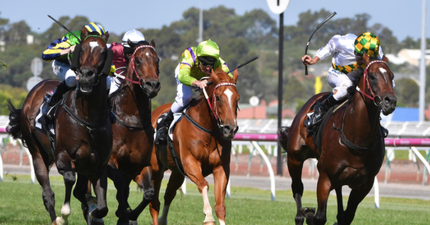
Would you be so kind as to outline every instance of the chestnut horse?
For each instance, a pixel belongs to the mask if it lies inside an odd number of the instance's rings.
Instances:
[[[323,130],[320,145],[317,138],[308,134],[304,125],[307,115],[311,111],[314,104],[318,101],[326,98],[329,93],[322,93],[314,96],[303,106],[294,119],[291,127],[282,127],[279,132],[280,143],[287,152],[287,163],[292,182],[291,186],[297,209],[295,220],[296,224],[303,224],[305,216],[307,224],[325,224],[327,204],[330,191],[335,189],[337,195],[338,209],[337,220],[339,224],[351,224],[358,206],[372,188],[375,177],[379,171],[383,161],[385,153],[384,137],[381,131],[380,122],[380,111],[386,116],[395,110],[397,100],[393,88],[393,82],[394,76],[385,61],[377,60],[371,61],[364,53],[365,65],[364,74],[360,78],[357,90],[352,96],[349,104],[342,105],[332,114],[326,113],[327,122],[321,124],[320,130]],[[317,186],[317,196],[318,206],[317,211],[302,206],[301,198],[303,193],[302,172],[304,161],[309,158],[317,158],[319,175]],[[351,189],[346,211],[343,207],[341,187],[347,184]]]
[[[226,189],[230,174],[230,160],[232,140],[238,128],[237,123],[237,112],[238,102],[240,97],[236,88],[238,73],[235,69],[233,79],[220,69],[212,71],[208,81],[208,85],[205,91],[206,100],[202,95],[192,101],[187,109],[183,111],[183,118],[177,123],[173,133],[174,154],[178,157],[173,157],[165,144],[155,144],[151,162],[153,173],[152,177],[155,190],[154,200],[150,204],[150,212],[152,216],[154,225],[167,223],[167,216],[170,205],[176,194],[177,189],[181,186],[186,176],[198,186],[198,190],[202,195],[204,204],[203,211],[205,215],[205,222],[209,224],[215,224],[210,203],[208,197],[209,184],[204,177],[213,174],[215,183],[215,211],[221,225],[225,223],[226,210],[224,202]],[[158,219],[160,209],[159,192],[164,173],[167,169],[171,169],[171,173],[164,196],[164,206],[162,216]],[[171,104],[166,104],[155,109],[152,114],[152,125],[156,128],[158,118],[163,114],[169,111]],[[180,166],[175,162],[181,161]]]
[[[108,164],[108,177],[112,179],[117,190],[118,209],[116,214],[119,218],[117,224],[129,224],[130,217],[130,223],[134,223],[141,212],[128,214],[127,209],[131,206],[126,202],[129,194],[129,183],[134,179],[142,190],[144,188],[144,196],[142,202],[138,207],[144,209],[152,199],[154,192],[151,179],[152,172],[150,165],[153,143],[153,129],[151,123],[151,98],[155,97],[160,89],[159,74],[159,59],[155,49],[155,42],[151,40],[151,46],[147,41],[136,44],[129,42],[129,44],[134,51],[129,61],[124,79],[119,89],[111,95],[112,111],[116,121],[112,126],[113,134],[113,141],[112,154]],[[148,171],[147,175],[142,179],[136,178],[142,171]]]
[[[71,192],[76,180],[74,173],[78,173],[77,184],[72,194],[81,202],[83,212],[88,224],[93,222],[102,223],[102,218],[107,215],[108,209],[106,203],[107,175],[106,168],[111,152],[112,142],[112,128],[109,115],[106,83],[106,79],[112,60],[112,51],[107,49],[106,42],[109,36],[108,31],[102,36],[91,35],[84,27],[81,36],[81,44],[76,46],[74,54],[72,68],[76,65],[76,69],[78,84],[75,90],[70,91],[58,108],[53,123],[55,134],[54,149],[51,149],[47,134],[35,127],[36,118],[45,95],[59,84],[59,80],[45,80],[36,85],[29,93],[25,101],[22,109],[15,109],[13,105],[9,102],[10,116],[10,122],[7,130],[15,138],[20,138],[27,145],[32,157],[37,179],[42,188],[42,194],[44,205],[50,216],[53,224],[68,224],[67,219],[71,212],[70,203]],[[61,211],[62,217],[56,217],[54,193],[50,187],[49,173],[50,167],[55,163],[59,173],[63,175],[65,187],[65,199]],[[97,205],[88,205],[86,195],[89,180],[92,184],[97,198]]]

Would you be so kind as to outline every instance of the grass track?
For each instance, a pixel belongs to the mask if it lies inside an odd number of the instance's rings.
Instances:
[[[231,198],[226,199],[227,216],[226,220],[227,224],[294,224],[295,206],[292,196],[291,191],[276,191],[276,201],[270,201],[270,191],[239,187],[231,187]],[[49,216],[43,205],[41,194],[41,189],[38,183],[31,184],[29,175],[16,176],[6,175],[4,181],[0,183],[0,224],[29,224],[50,224]],[[430,201],[411,199],[381,198],[380,209],[375,209],[373,199],[369,196],[359,206],[353,224],[361,224],[365,225],[374,224],[430,224]],[[198,192],[196,186],[192,184],[187,184],[187,196],[182,196],[179,192],[172,204],[169,214],[169,224],[202,224],[204,217],[202,212],[203,202],[201,196]],[[115,212],[117,205],[115,197],[116,193],[113,184],[109,181],[108,192],[108,201],[109,213],[104,219],[106,225],[116,224]],[[64,188],[62,177],[54,175],[51,179],[52,187],[56,195],[56,210],[58,216],[64,199]],[[80,203],[72,197],[72,213],[69,218],[69,225],[84,224],[84,220],[80,208]],[[336,205],[335,196],[330,196],[328,205],[327,224],[334,224],[336,215]],[[142,194],[133,182],[129,198],[131,206],[135,207],[142,198]],[[303,206],[316,207],[316,201],[315,192],[304,192]],[[150,224],[152,220],[147,208],[139,218],[139,224]],[[213,186],[211,186],[209,193],[212,208],[215,203],[213,195]],[[163,184],[161,196],[164,192],[165,182]]]

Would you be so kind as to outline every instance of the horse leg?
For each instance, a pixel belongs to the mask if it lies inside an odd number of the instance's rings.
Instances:
[[[55,221],[55,224],[59,225],[64,224],[68,224],[68,223],[67,219],[71,212],[70,203],[71,194],[73,185],[74,185],[76,180],[75,173],[72,168],[71,164],[71,160],[68,154],[64,152],[61,152],[61,153],[57,155],[57,159],[56,163],[58,172],[62,174],[65,186],[65,198],[64,203],[61,209],[61,217],[57,217]]]
[[[350,194],[349,197],[346,210],[345,211],[343,221],[343,222],[339,224],[343,225],[347,225],[351,224],[354,218],[358,205],[367,195],[370,191],[373,185],[373,176],[371,180],[365,187],[357,190],[353,189]]]
[[[317,185],[317,196],[318,208],[316,213],[315,216],[311,216],[307,217],[307,224],[324,225],[326,222],[326,216],[327,204],[331,186],[331,183],[329,179],[325,173],[320,173],[320,174]]]
[[[32,155],[33,159],[33,165],[35,172],[36,177],[38,181],[42,188],[42,197],[44,205],[50,216],[52,222],[54,222],[56,218],[55,207],[55,195],[50,185],[49,172],[48,165],[46,165],[41,155],[38,153],[39,154],[34,154]],[[29,149],[31,148],[30,144],[29,146],[28,145]],[[30,151],[33,152],[37,152],[35,151]]]
[[[224,167],[220,167],[216,168],[213,172],[214,180],[214,187],[215,199],[216,203],[214,209],[215,207],[216,214],[219,220],[219,224],[221,225],[225,225],[225,221],[226,211],[225,204],[224,200],[225,200],[226,189],[230,172],[229,164]]]
[[[153,220],[152,224],[154,225],[158,225],[158,217],[160,209],[159,192],[161,187],[161,183],[164,175],[164,170],[160,170],[156,164],[152,163],[153,172],[152,173],[152,184],[154,188],[154,195],[152,200],[149,205],[150,205],[150,213]]]
[[[287,154],[287,162],[288,170],[290,174],[292,181],[291,185],[294,201],[295,199],[296,205],[296,209],[295,224],[298,225],[303,225],[304,221],[304,217],[303,213],[302,204],[301,200],[303,195],[304,187],[302,180],[303,161],[299,160],[296,160],[291,154]]]
[[[342,223],[344,216],[343,200],[342,197],[342,186],[335,188],[337,201],[337,207],[338,211],[337,218],[338,224],[344,224]]]
[[[187,175],[190,179],[193,182],[198,186],[198,190],[202,195],[204,205],[203,212],[205,216],[204,224],[215,224],[215,221],[212,214],[212,209],[209,201],[208,194],[209,187],[208,183],[204,178],[202,174],[201,168],[194,158],[193,159],[183,160],[188,162],[186,163],[188,164],[184,164],[184,170],[187,171]]]
[[[97,198],[97,208],[96,208],[91,212],[90,213],[90,217],[100,219],[95,221],[101,221],[101,219],[107,215],[108,211],[107,203],[106,199],[107,185],[107,166],[102,166],[98,172],[98,176],[95,180],[91,180],[91,184],[92,183],[94,188],[94,192]]]
[[[154,193],[154,188],[152,182],[152,170],[151,166],[148,166],[144,167],[140,175],[135,179],[139,186],[140,187],[144,190],[144,195],[141,203],[134,209],[130,212],[130,220],[135,221],[136,221],[138,217],[141,213],[146,207],[153,199],[155,194]]]
[[[184,176],[178,171],[174,172],[175,171],[172,171],[167,186],[164,197],[164,205],[163,209],[162,214],[158,220],[159,225],[166,225],[167,223],[167,218],[171,202],[172,202],[176,195],[177,190],[180,188],[184,180]]]
[[[124,177],[119,172],[115,165],[109,164],[107,167],[107,172],[108,176],[113,182],[117,191],[116,198],[118,203],[118,207],[115,213],[115,214],[118,218],[117,224],[128,224],[129,222],[127,211],[128,204],[125,195],[126,183]]]
[[[81,174],[77,174],[77,180],[73,193],[74,197],[80,201],[81,203],[81,207],[85,220],[88,221],[89,206],[88,206],[86,198],[86,194],[92,195],[91,194],[91,186],[87,187],[89,182],[87,177]]]

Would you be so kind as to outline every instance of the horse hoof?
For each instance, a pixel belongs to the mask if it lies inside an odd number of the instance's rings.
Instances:
[[[216,225],[215,221],[204,221],[204,224],[207,225]]]
[[[88,225],[104,225],[104,220],[102,219],[100,219],[92,217],[88,220]]]
[[[68,225],[68,221],[61,217],[57,217],[53,222],[52,225]]]
[[[301,209],[300,207],[300,212],[302,213],[305,218],[307,218],[314,215],[315,213],[315,209],[314,207],[308,208],[310,207],[302,207]]]
[[[138,225],[138,222],[135,220],[130,220],[129,223],[129,225]]]

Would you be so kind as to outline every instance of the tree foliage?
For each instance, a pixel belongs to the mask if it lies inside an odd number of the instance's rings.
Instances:
[[[203,11],[203,40],[210,39],[218,43],[222,57],[231,69],[256,55],[260,56],[258,60],[241,68],[238,88],[241,95],[241,103],[247,103],[250,96],[257,96],[269,102],[278,98],[278,57],[279,29],[276,22],[267,13],[260,9],[256,9],[241,15],[237,15],[234,9],[219,6]],[[6,43],[2,52],[0,45],[1,56],[0,83],[25,90],[27,80],[32,76],[30,69],[31,60],[35,57],[40,57],[43,50],[53,41],[63,36],[67,31],[53,21],[46,20],[52,24],[47,30],[40,33],[32,32],[25,21],[9,23],[9,19],[0,17],[0,40]],[[156,44],[156,50],[161,60],[160,65],[160,79],[162,87],[160,92],[156,98],[152,100],[154,106],[174,101],[176,90],[174,71],[179,62],[180,55],[187,47],[196,46],[199,32],[199,9],[194,7],[183,12],[182,18],[158,29],[135,28],[140,30],[148,41],[154,40]],[[313,86],[315,81],[315,75],[304,76],[303,65],[301,61],[308,38],[320,22],[324,20],[331,12],[324,9],[317,11],[309,10],[299,14],[299,19],[296,25],[284,26],[284,39],[283,82],[284,104],[294,110],[296,106],[302,104],[314,94]],[[369,24],[372,15],[364,13],[345,18],[333,18],[323,26],[319,30],[313,37],[309,46],[309,50],[315,50],[325,45],[333,35],[350,33],[359,34],[366,31],[374,32],[380,39],[385,53],[396,53],[403,48],[419,48],[420,42],[409,37],[400,42],[393,34],[391,30],[381,24]],[[77,16],[73,18],[63,16],[57,19],[70,30],[77,30],[90,21],[84,16]],[[409,89],[413,85],[403,81],[398,84],[397,96],[406,95],[399,98],[399,104],[408,105],[404,102],[414,102],[413,95]],[[51,62],[44,62],[41,78],[55,78],[52,72]],[[109,42],[120,42],[123,34],[117,34],[110,32]],[[33,35],[35,40],[32,45],[27,44],[27,35]],[[6,95],[19,102],[21,98],[19,94]],[[330,91],[330,87],[323,81],[323,91]],[[103,25],[103,21],[92,21],[99,23]],[[104,27],[108,32],[110,27]],[[2,97],[6,96],[4,90]],[[405,68],[398,65],[399,69]]]

